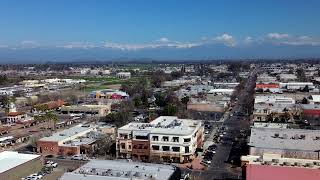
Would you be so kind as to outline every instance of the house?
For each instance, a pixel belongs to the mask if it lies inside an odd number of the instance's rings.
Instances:
[[[179,119],[174,116],[161,116],[149,123],[140,123],[132,122],[118,129],[117,142],[117,158],[130,158],[144,161],[148,161],[179,162],[177,163],[187,162],[195,158],[195,154],[196,148],[201,148],[203,144],[203,128],[200,120]]]
[[[14,104],[12,102],[10,105],[9,111],[6,116],[6,123],[8,124],[23,123],[21,124],[29,123],[34,121],[33,117],[28,116],[28,114],[23,112],[18,112]]]

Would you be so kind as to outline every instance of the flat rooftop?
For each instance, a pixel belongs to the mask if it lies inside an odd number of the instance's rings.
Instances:
[[[255,156],[253,155],[241,156],[241,161],[245,161],[249,163],[249,164],[262,165],[282,166],[295,167],[305,168],[318,169],[320,168],[320,160],[299,159],[295,158],[285,158],[278,154],[265,154],[262,156]]]
[[[0,153],[0,173],[2,173],[18,166],[32,160],[37,158],[41,156],[39,155],[29,154],[25,154],[12,151],[5,151]]]
[[[273,103],[290,104],[295,104],[295,100],[293,98],[279,95],[257,95],[259,96],[255,96],[255,104],[260,103],[268,103],[273,104]]]
[[[320,131],[318,130],[295,129],[274,128],[270,128],[252,127],[251,132],[250,140],[248,144],[250,146],[258,148],[273,149],[293,150],[304,151],[313,151],[320,150]]]
[[[140,131],[145,131],[146,133],[165,134],[166,134],[187,135],[192,134],[197,128],[201,126],[201,122],[200,120],[180,119],[179,119],[175,116],[161,116],[149,123],[139,123],[133,122],[126,125],[120,128],[119,129],[119,130]]]
[[[77,136],[81,136],[86,133],[94,130],[95,127],[93,126],[85,126],[82,124],[78,124],[80,125],[77,125],[68,129],[66,129],[62,131],[55,133],[48,137],[41,138],[39,141],[52,141],[57,142]]]
[[[258,127],[263,128],[275,128],[286,129],[288,128],[288,124],[284,123],[270,123],[258,122],[254,122],[254,123],[253,127],[260,128]]]
[[[76,170],[72,172],[66,173],[59,180],[131,180],[135,179],[144,180],[151,180],[149,179],[158,180],[168,180],[177,169],[173,166],[169,165],[155,164],[148,163],[130,162],[123,160],[90,160],[89,162]]]

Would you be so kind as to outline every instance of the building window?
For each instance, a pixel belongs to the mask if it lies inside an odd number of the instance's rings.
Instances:
[[[179,142],[179,137],[173,137],[172,140],[174,142]]]
[[[148,140],[149,139],[148,136],[137,136],[134,138],[144,140]]]
[[[131,145],[128,145],[128,149],[131,149]]]
[[[125,143],[122,143],[121,146],[122,149],[125,149]]]
[[[180,147],[172,147],[172,151],[175,152],[180,152]]]
[[[169,137],[167,136],[163,136],[162,140],[163,138],[163,141],[169,141]]]
[[[185,137],[184,142],[190,142],[191,140],[191,138],[186,138]]]
[[[128,139],[128,135],[126,134],[120,134],[120,138]]]
[[[154,136],[152,137],[153,141],[158,141],[159,140],[158,136]]]
[[[161,148],[157,145],[152,145],[152,149],[155,150],[159,150]]]
[[[190,146],[186,146],[185,149],[185,153],[189,153],[190,152],[189,147]]]
[[[165,151],[170,151],[170,146],[162,146],[162,150]]]

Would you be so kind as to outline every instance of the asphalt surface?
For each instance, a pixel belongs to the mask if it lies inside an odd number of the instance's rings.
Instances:
[[[256,80],[257,74],[256,70],[252,70],[247,80],[245,87],[239,94],[237,103],[229,114],[234,114],[225,119],[223,126],[226,127],[226,135],[222,138],[223,142],[219,144],[215,155],[212,160],[211,164],[207,171],[199,172],[193,171],[191,175],[198,176],[204,179],[208,180],[215,179],[242,179],[241,174],[241,170],[238,168],[233,168],[230,162],[230,158],[233,146],[241,131],[242,130],[249,131],[250,127],[250,115],[252,110],[248,108],[248,104],[253,102],[254,95],[254,91]]]

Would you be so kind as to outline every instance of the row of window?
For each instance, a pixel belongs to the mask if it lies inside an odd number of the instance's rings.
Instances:
[[[172,142],[179,142],[179,137],[172,137],[171,143]],[[169,136],[163,136],[162,139],[162,141],[167,142],[169,141]],[[152,136],[152,140],[155,141],[159,141],[159,136]],[[191,140],[191,138],[184,138],[183,142],[190,142]]]
[[[163,151],[170,151],[170,146],[162,146],[161,149]],[[172,151],[175,152],[180,152],[180,147],[173,147],[175,146],[171,147]],[[160,146],[158,145],[152,145],[152,150],[160,150]],[[185,148],[185,153],[189,153],[190,152],[189,147],[190,146],[183,147]]]

